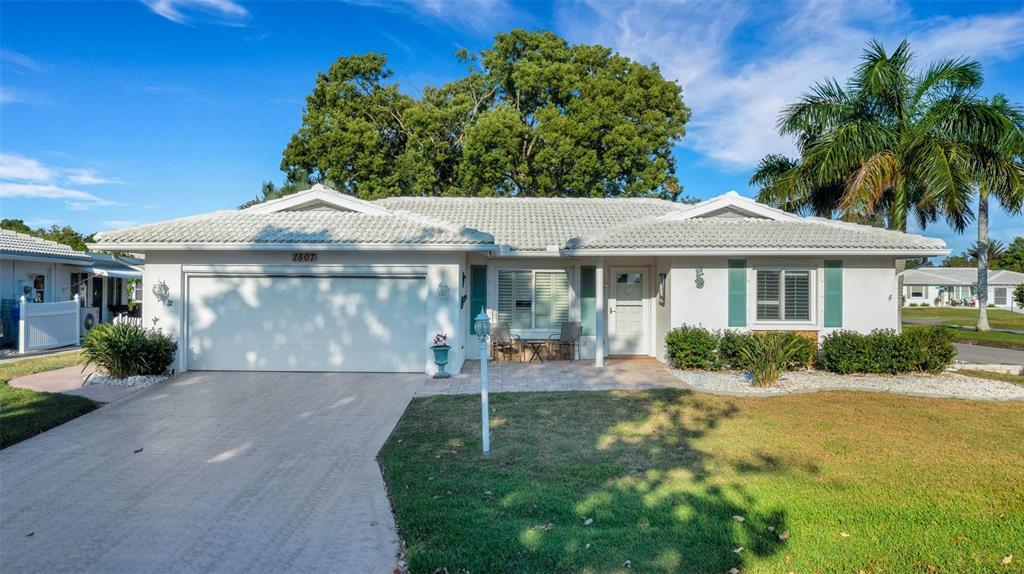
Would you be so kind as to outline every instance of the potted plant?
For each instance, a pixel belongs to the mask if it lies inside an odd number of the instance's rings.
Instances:
[[[448,355],[451,347],[447,344],[447,335],[443,333],[439,333],[435,335],[431,348],[434,354],[434,361],[438,368],[435,378],[447,378],[451,376],[446,370],[446,366],[448,362]]]

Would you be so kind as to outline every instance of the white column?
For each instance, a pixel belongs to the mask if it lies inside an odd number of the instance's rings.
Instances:
[[[597,259],[595,272],[596,302],[596,338],[595,361],[595,367],[601,368],[604,367],[605,350],[605,341],[606,323],[604,281],[604,257]]]
[[[26,340],[27,336],[26,329],[27,324],[26,319],[27,306],[26,303],[26,298],[23,294],[19,299],[19,328],[18,333],[19,341],[18,345],[19,349],[19,354],[24,354],[26,351]]]

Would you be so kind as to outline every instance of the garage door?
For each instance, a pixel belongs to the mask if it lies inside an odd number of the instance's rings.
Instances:
[[[188,286],[188,366],[194,370],[418,372],[424,371],[426,356],[425,280],[419,278],[252,276],[189,277]]]

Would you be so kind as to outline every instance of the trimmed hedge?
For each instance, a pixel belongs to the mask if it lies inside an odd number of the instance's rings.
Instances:
[[[859,373],[875,373],[896,374],[908,372],[941,372],[955,360],[956,351],[952,343],[952,334],[949,330],[938,327],[928,327],[897,333],[892,330],[876,330],[866,335],[849,331],[839,331],[826,336],[823,341],[819,359],[819,367],[839,374]]]
[[[701,327],[684,325],[669,332],[666,336],[667,355],[671,366],[682,369],[703,369],[707,370],[728,369],[748,369],[752,367],[746,351],[752,346],[754,337],[764,337],[769,334],[746,333],[727,330],[723,332],[711,331]],[[781,347],[793,349],[784,362],[786,370],[791,370],[811,367],[815,364],[818,349],[816,340],[791,331],[771,332],[771,336],[782,338],[779,342]]]

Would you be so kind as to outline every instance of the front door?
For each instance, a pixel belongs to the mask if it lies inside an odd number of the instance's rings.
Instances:
[[[608,343],[610,355],[648,355],[647,326],[647,291],[646,272],[639,268],[612,268],[609,298]]]

